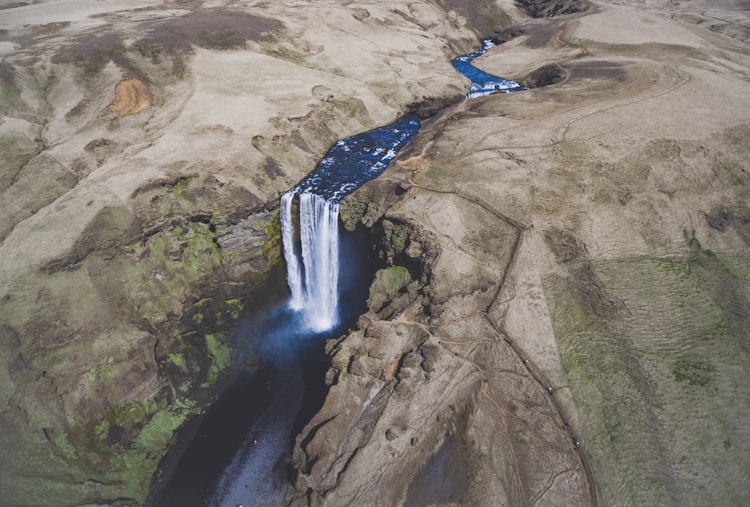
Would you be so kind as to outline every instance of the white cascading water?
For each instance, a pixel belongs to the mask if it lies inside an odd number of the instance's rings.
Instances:
[[[292,217],[292,200],[297,193],[294,189],[283,196],[281,204],[281,217],[285,259],[287,264],[287,279],[291,293],[290,308],[302,311],[305,326],[316,332],[328,331],[337,323],[338,311],[339,238],[338,229],[339,204],[309,192],[299,193],[301,262],[295,247],[294,227]]]
[[[287,280],[291,295],[289,303],[290,308],[297,311],[302,310],[304,303],[304,298],[302,280],[302,270],[298,256],[295,250],[295,237],[294,224],[292,214],[293,199],[296,194],[296,190],[291,190],[283,195],[281,199],[280,216],[284,254],[287,266]]]

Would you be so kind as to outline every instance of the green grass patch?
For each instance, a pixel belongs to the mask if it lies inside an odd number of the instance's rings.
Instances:
[[[675,365],[672,370],[675,379],[679,382],[686,382],[691,385],[705,387],[711,382],[710,374],[715,370],[710,364],[698,361],[679,360]]]
[[[207,334],[205,337],[207,352],[211,359],[211,364],[207,380],[208,385],[215,385],[219,377],[229,366],[231,362],[231,347],[229,346],[227,337],[219,332],[214,334]]]

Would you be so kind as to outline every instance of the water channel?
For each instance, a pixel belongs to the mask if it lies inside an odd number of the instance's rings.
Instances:
[[[166,485],[154,489],[147,505],[162,507],[214,506],[219,507],[270,507],[284,504],[293,438],[321,407],[326,393],[324,376],[330,362],[323,350],[324,340],[342,335],[364,310],[375,264],[367,237],[341,230],[338,220],[338,204],[341,198],[382,173],[405,145],[419,132],[420,120],[414,115],[407,115],[388,125],[338,141],[309,175],[281,198],[280,215],[290,299],[259,322],[244,326],[238,333],[238,343],[255,344],[254,353],[260,356],[262,366],[252,375],[243,376],[214,404],[195,430],[192,442],[184,453]],[[481,50],[455,59],[452,66],[473,82],[466,98],[525,89],[515,82],[489,75],[471,65],[472,61],[495,45],[490,41],[484,41]]]

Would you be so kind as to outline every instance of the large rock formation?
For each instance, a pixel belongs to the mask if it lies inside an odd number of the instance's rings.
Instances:
[[[504,31],[508,41],[475,61],[482,70],[539,86],[526,92],[480,98],[451,108],[433,121],[390,172],[347,198],[341,211],[346,226],[372,228],[383,265],[371,288],[370,313],[359,320],[359,329],[329,347],[334,361],[327,379],[332,388],[323,408],[296,440],[296,505],[740,505],[749,502],[750,439],[744,422],[750,415],[749,341],[750,289],[748,158],[750,154],[750,63],[745,13],[732,10],[733,2],[680,5],[673,1],[615,6],[596,4],[590,12],[523,24]]]
[[[473,48],[477,35],[467,18],[478,19],[472,7],[422,1],[377,3],[317,2],[300,7],[295,1],[242,6],[227,2],[127,3],[42,2],[3,5],[0,18],[0,111],[0,217],[0,448],[0,489],[4,505],[140,504],[145,500],[151,476],[181,424],[214,397],[221,375],[239,360],[228,331],[243,311],[258,311],[284,294],[276,209],[278,196],[311,170],[328,147],[339,138],[389,122],[420,101],[456,101],[467,87],[448,62],[456,54]],[[501,20],[494,2],[480,2],[483,14]]]

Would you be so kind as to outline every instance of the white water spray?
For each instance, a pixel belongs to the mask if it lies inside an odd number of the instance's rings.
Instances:
[[[339,203],[328,201],[316,194],[305,192],[299,194],[300,230],[299,234],[301,261],[297,250],[292,217],[292,202],[297,190],[293,190],[282,196],[281,209],[281,218],[285,260],[287,264],[287,280],[291,291],[290,308],[302,311],[305,326],[316,332],[325,331],[334,327],[338,319],[339,237],[338,230]]]
[[[291,295],[289,303],[290,308],[294,310],[300,310],[303,308],[304,300],[302,280],[302,270],[298,256],[295,250],[295,234],[292,213],[293,199],[296,194],[296,190],[291,190],[283,195],[281,199],[280,216],[282,231],[282,240],[285,258],[287,266],[287,280]]]

